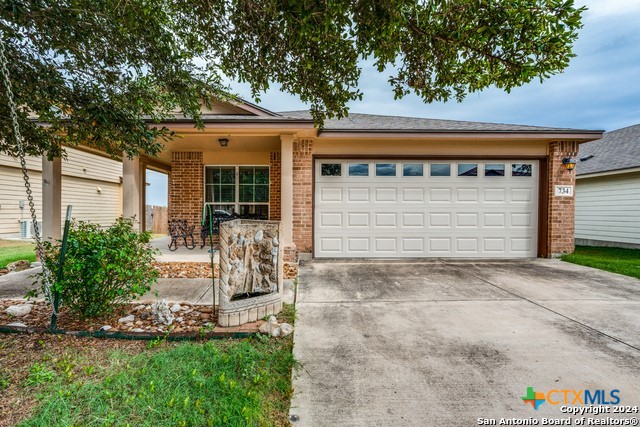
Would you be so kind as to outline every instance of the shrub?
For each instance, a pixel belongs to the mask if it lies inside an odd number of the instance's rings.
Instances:
[[[69,231],[62,279],[53,284],[52,291],[60,293],[61,303],[75,313],[85,318],[94,318],[112,313],[125,304],[149,291],[152,284],[156,281],[158,274],[152,265],[156,251],[148,245],[152,233],[146,232],[137,233],[133,227],[133,219],[121,218],[111,227],[104,229],[95,224],[79,221],[72,223]],[[43,262],[49,269],[54,278],[58,270],[58,264],[61,242],[55,243],[45,242],[45,254]]]

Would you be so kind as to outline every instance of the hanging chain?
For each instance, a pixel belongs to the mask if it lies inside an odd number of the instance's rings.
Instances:
[[[23,176],[35,237],[36,245],[36,252],[42,264],[44,290],[46,297],[51,304],[54,315],[56,315],[51,288],[51,275],[44,262],[44,250],[37,220],[37,217],[26,162],[26,155],[22,137],[20,131],[16,109],[13,97],[12,87],[7,66],[7,61],[5,53],[4,37],[0,37],[0,70],[6,90],[9,108],[15,140]]]

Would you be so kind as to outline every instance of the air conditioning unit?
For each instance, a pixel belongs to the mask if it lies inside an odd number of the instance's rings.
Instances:
[[[33,224],[31,220],[20,220],[20,239],[31,239],[35,237],[35,233],[33,228]],[[38,221],[37,224],[40,231],[42,230],[42,221]]]

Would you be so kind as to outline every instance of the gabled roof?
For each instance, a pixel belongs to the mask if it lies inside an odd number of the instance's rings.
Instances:
[[[322,131],[327,132],[337,131],[344,132],[361,132],[365,131],[386,132],[418,132],[422,133],[437,132],[450,132],[469,133],[495,132],[556,133],[592,133],[599,135],[602,131],[588,131],[564,128],[542,127],[536,126],[509,124],[462,121],[409,117],[380,115],[356,113],[350,113],[348,117],[341,119],[326,119]],[[293,118],[308,119],[312,118],[308,109],[298,111],[291,111],[279,112],[280,115]]]
[[[601,140],[589,142],[581,145],[578,157],[579,161],[576,167],[577,175],[582,175],[614,171],[621,171],[634,168],[640,168],[640,124],[605,133]]]

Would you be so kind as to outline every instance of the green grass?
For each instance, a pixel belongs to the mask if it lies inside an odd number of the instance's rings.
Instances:
[[[7,264],[19,260],[28,260],[32,262],[35,261],[35,245],[29,242],[8,240],[0,240],[0,268],[5,268]]]
[[[640,279],[640,250],[615,248],[577,246],[574,254],[562,255],[561,260],[581,265],[592,267],[611,272],[638,278]]]
[[[291,370],[294,365],[291,338],[276,340],[262,337],[240,340],[225,340],[202,343],[164,344],[158,348],[134,355],[114,351],[107,364],[98,368],[86,366],[87,360],[67,360],[63,363],[48,362],[50,366],[44,366],[37,361],[28,379],[23,386],[26,391],[38,396],[39,404],[31,418],[22,422],[21,426],[158,426],[265,426],[286,425],[291,391]],[[55,371],[55,377],[51,378],[51,370]]]

